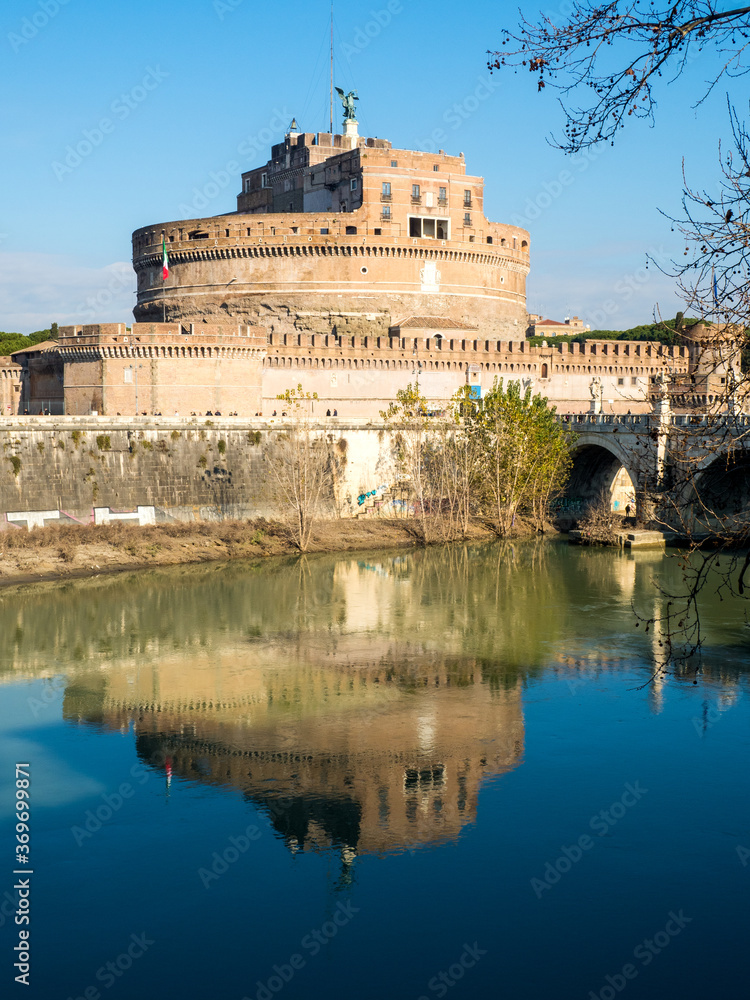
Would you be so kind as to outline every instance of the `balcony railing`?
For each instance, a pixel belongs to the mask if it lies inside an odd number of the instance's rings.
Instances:
[[[381,192],[381,201],[386,202],[391,202],[392,198],[392,194],[383,192],[382,194]]]
[[[380,217],[382,222],[386,222],[390,223],[392,221],[392,217],[390,213],[381,213]]]
[[[446,198],[438,198],[437,202],[438,206],[443,207],[447,206],[448,204],[448,199]]]

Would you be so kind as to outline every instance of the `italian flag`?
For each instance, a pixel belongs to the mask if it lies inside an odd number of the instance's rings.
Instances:
[[[163,244],[162,248],[163,252],[162,269],[162,280],[166,281],[169,275],[169,263],[165,240],[163,236]]]

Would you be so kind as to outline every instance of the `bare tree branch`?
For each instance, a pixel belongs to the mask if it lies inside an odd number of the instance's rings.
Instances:
[[[723,76],[743,76],[750,68],[744,60],[750,39],[750,6],[721,11],[714,0],[679,0],[675,4],[660,7],[645,0],[602,3],[584,0],[574,3],[564,23],[556,23],[552,16],[540,14],[536,24],[523,17],[516,28],[503,30],[500,50],[488,52],[489,69],[524,68],[536,76],[538,91],[553,87],[558,93],[567,120],[562,138],[552,140],[555,146],[572,153],[603,141],[611,141],[631,116],[653,122],[656,100],[654,90],[663,76],[673,80],[680,76],[690,62],[708,50],[716,63],[706,85],[706,95]],[[580,107],[573,103],[582,92],[588,96]]]

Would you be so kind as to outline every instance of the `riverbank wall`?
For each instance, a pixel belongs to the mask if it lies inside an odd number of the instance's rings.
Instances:
[[[5,419],[0,426],[0,529],[56,523],[103,523],[126,516],[145,524],[173,520],[217,520],[274,516],[268,489],[269,467],[275,444],[296,425],[285,418],[75,417],[42,416]],[[311,434],[327,437],[339,456],[341,468],[332,515],[354,516],[362,506],[359,498],[391,487],[396,475],[391,436],[382,423],[324,418],[309,422]]]

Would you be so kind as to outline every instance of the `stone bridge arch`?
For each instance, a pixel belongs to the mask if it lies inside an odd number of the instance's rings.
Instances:
[[[572,451],[572,469],[563,500],[563,508],[567,504],[579,509],[596,500],[604,493],[610,495],[612,509],[624,511],[626,504],[632,505],[634,515],[638,480],[633,464],[632,455],[611,435],[592,432],[579,434]]]
[[[708,531],[721,525],[722,529],[734,532],[746,530],[750,524],[750,448],[725,448],[718,454],[708,456],[700,462],[694,477],[694,491],[697,495],[692,504],[694,528],[699,528],[702,523]]]

